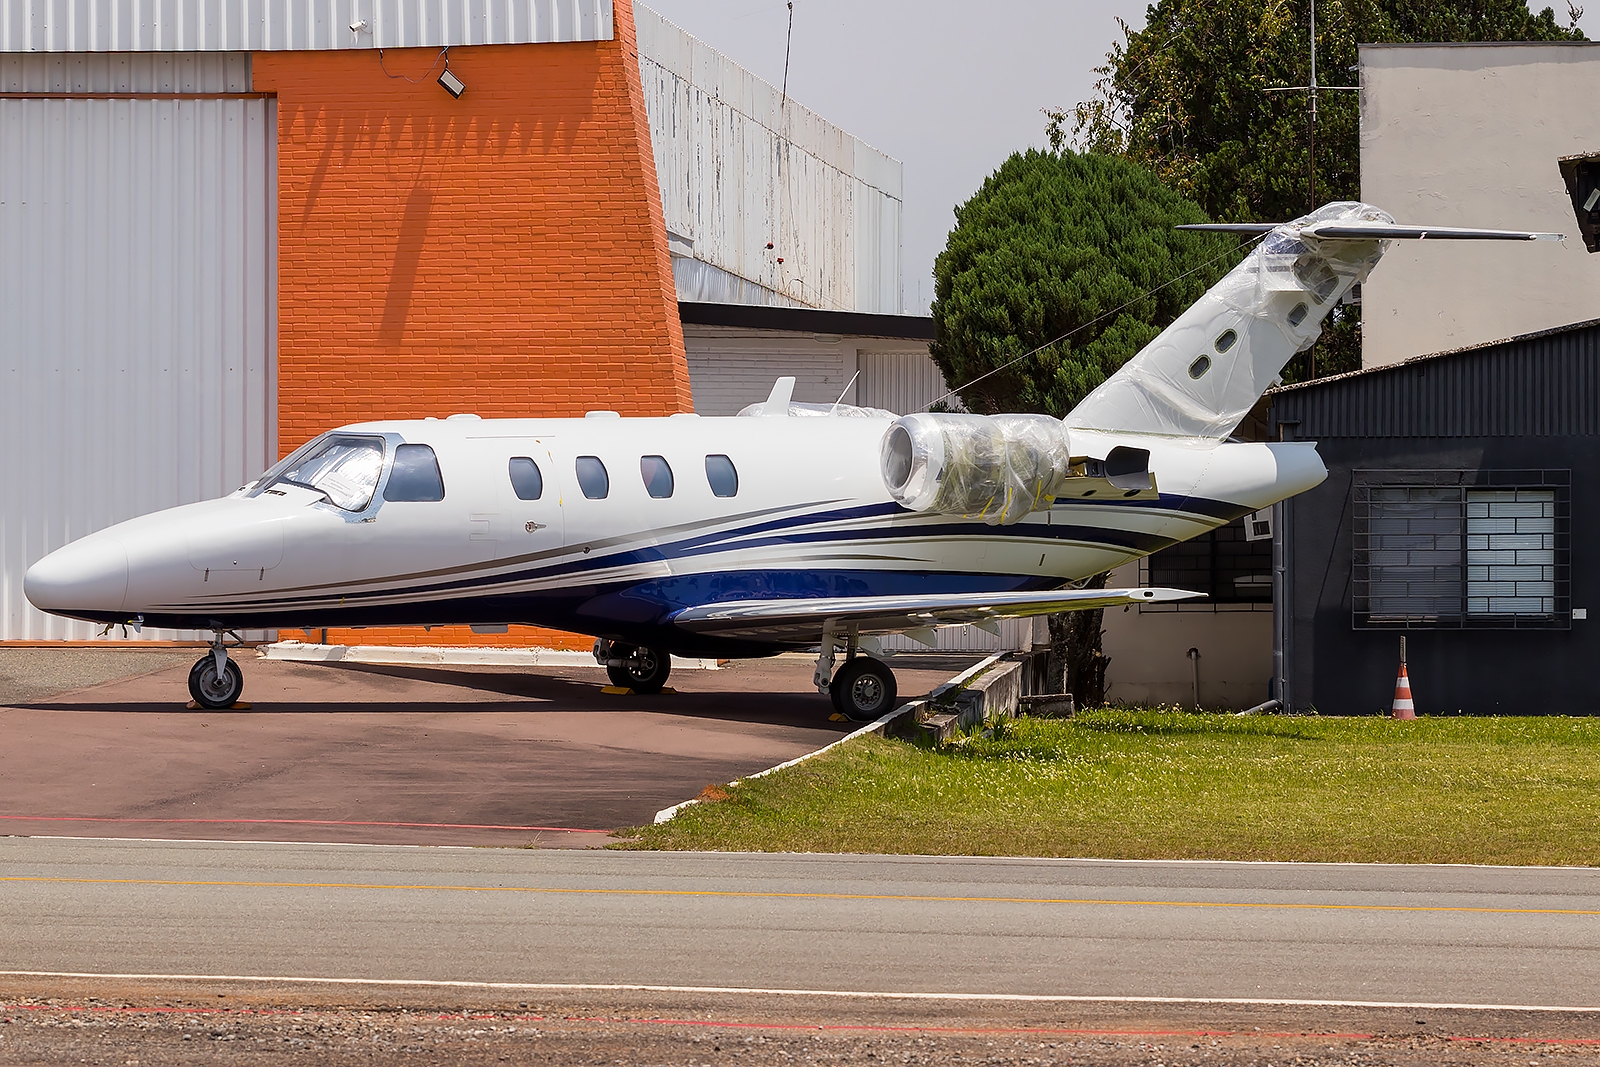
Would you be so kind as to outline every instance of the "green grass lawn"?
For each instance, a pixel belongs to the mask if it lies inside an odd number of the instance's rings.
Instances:
[[[726,800],[691,807],[667,824],[639,829],[633,848],[1264,860],[1600,865],[1600,719],[1558,717],[1426,718],[1405,724],[1384,718],[1278,717],[1109,709],[1081,713],[1073,720],[1016,719],[1002,733],[938,751],[898,740],[869,737],[783,772],[736,786]]]

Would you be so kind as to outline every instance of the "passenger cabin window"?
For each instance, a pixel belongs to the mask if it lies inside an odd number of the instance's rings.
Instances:
[[[397,446],[393,467],[384,492],[384,500],[392,502],[433,502],[443,500],[445,493],[441,473],[433,450],[426,444],[403,444]]]
[[[537,500],[541,498],[543,485],[541,472],[535,461],[528,457],[512,457],[509,461],[509,478],[517,498],[521,500]]]
[[[583,495],[590,499],[605,499],[609,492],[609,476],[603,463],[598,457],[592,456],[577,456],[575,464],[576,476]]]
[[[705,462],[706,478],[715,497],[727,498],[736,496],[738,489],[738,475],[735,467],[728,455],[706,455]]]
[[[663,456],[649,455],[641,458],[640,463],[641,475],[649,496],[653,498],[669,498],[673,495],[674,479],[670,466]]]
[[[298,454],[290,457],[276,469],[259,479],[251,495],[258,495],[278,485],[288,485],[321,493],[326,500],[343,510],[362,511],[370,504],[382,472],[384,447],[382,438],[330,435],[308,445]]]

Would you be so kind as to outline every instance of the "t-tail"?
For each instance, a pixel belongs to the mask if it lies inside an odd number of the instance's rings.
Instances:
[[[1263,236],[1263,240],[1231,271],[1155,339],[1089,395],[1064,419],[1067,428],[1216,440],[1227,438],[1281,373],[1288,360],[1317,341],[1325,316],[1372,271],[1391,241],[1429,239],[1562,240],[1563,234],[1399,225],[1384,210],[1359,202],[1334,202],[1284,224],[1202,224],[1177,228]]]

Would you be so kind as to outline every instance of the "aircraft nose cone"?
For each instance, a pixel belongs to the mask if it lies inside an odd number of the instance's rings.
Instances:
[[[124,545],[114,537],[92,535],[62,547],[41,559],[27,570],[24,580],[24,594],[33,605],[43,611],[66,614],[89,611],[104,612],[121,610],[125,601],[128,582],[128,559]]]

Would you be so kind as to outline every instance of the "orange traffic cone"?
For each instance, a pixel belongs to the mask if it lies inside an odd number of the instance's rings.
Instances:
[[[1406,666],[1403,662],[1399,669],[1391,712],[1392,718],[1402,720],[1412,720],[1416,718]]]
[[[1402,635],[1400,643],[1400,664],[1391,711],[1392,718],[1399,720],[1414,720],[1416,716],[1409,681],[1406,663],[1406,639]]]

